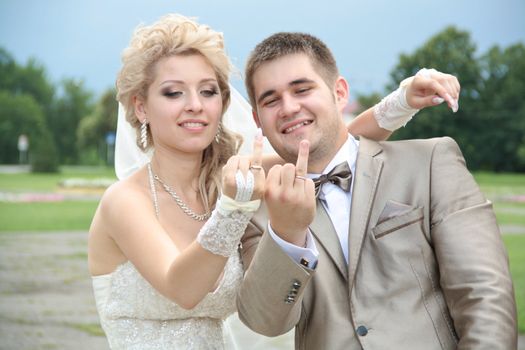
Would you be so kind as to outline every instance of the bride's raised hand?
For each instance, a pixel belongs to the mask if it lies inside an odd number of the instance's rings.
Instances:
[[[253,148],[253,152],[251,156],[243,156],[237,155],[230,158],[222,170],[222,190],[223,194],[231,198],[242,202],[261,199],[264,195],[265,183],[265,173],[262,166],[263,140],[262,134],[259,133],[255,138]]]
[[[459,109],[460,84],[457,78],[450,74],[443,73],[434,69],[429,69],[423,68],[413,77],[407,79],[406,99],[411,108],[422,109],[431,106],[437,105],[445,101],[454,113]]]

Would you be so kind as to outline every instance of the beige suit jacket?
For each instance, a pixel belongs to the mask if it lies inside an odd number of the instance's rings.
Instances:
[[[507,254],[502,241],[491,203],[485,199],[468,170],[457,144],[449,138],[378,143],[361,138],[355,174],[349,232],[349,264],[345,262],[337,235],[322,205],[318,205],[317,215],[311,227],[319,252],[318,266],[313,270],[307,269],[290,259],[266,232],[267,218],[263,207],[254,217],[242,241],[242,253],[246,271],[237,302],[240,319],[256,332],[269,336],[281,335],[296,326],[295,349],[418,349],[515,349],[517,342],[516,307]]]

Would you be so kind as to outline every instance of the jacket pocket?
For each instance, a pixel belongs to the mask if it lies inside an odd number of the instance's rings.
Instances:
[[[391,217],[375,226],[372,230],[373,235],[377,239],[396,231],[407,226],[414,224],[423,220],[424,214],[423,207],[418,207],[410,210],[401,215]]]

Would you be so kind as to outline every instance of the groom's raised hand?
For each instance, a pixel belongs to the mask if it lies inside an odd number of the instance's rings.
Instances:
[[[309,149],[309,143],[306,139],[300,142],[297,161],[295,165],[289,163],[282,165],[276,165],[271,168],[266,179],[266,184],[265,199],[268,210],[270,225],[274,232],[286,241],[301,247],[305,245],[306,236],[308,228],[315,216],[316,209],[314,183],[311,179],[305,177],[307,172]]]

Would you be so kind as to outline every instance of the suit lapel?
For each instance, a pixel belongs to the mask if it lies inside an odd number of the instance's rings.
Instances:
[[[379,154],[382,150],[378,143],[366,139],[362,137],[360,142],[356,166],[352,197],[352,206],[350,215],[349,236],[349,265],[348,263],[350,290],[351,290],[355,273],[359,260],[363,241],[368,225],[378,183],[380,178],[383,165],[383,161],[375,156]]]
[[[348,279],[347,272],[348,271],[340,243],[336,232],[331,220],[324,207],[318,199],[317,202],[316,216],[313,222],[310,226],[310,229],[319,242],[324,248],[337,267],[342,276],[347,280]]]

